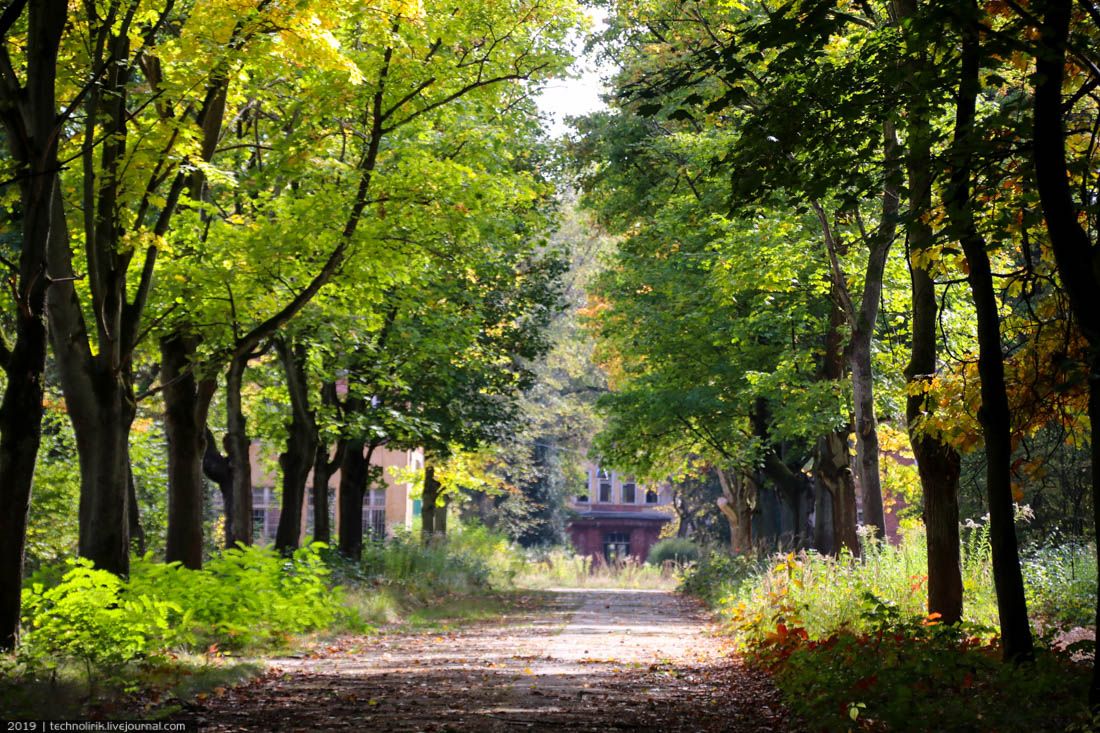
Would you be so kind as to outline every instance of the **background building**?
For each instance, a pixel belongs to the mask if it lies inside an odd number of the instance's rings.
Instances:
[[[371,465],[381,467],[385,488],[372,488],[365,496],[362,509],[364,533],[373,537],[392,537],[399,528],[411,529],[413,517],[419,513],[419,503],[411,498],[411,485],[394,477],[394,468],[404,472],[421,470],[423,466],[423,450],[392,450],[381,446],[373,451]],[[254,537],[257,543],[273,542],[281,513],[281,506],[277,489],[278,476],[273,467],[278,461],[261,455],[260,442],[254,442],[251,451],[253,483],[253,511]],[[340,472],[336,470],[329,481],[330,526],[334,537],[338,536],[340,518],[334,513],[339,499]],[[301,540],[312,535],[313,524],[312,472],[308,480],[302,516]]]
[[[610,562],[628,557],[644,562],[652,545],[657,542],[662,528],[671,520],[671,487],[638,484],[632,479],[591,464],[587,467],[588,493],[573,497],[570,507],[576,512],[567,527],[573,546],[579,554],[595,557]]]

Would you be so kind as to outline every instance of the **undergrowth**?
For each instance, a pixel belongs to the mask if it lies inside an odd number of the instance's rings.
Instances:
[[[686,573],[682,589],[703,598],[716,608],[751,660],[768,668],[795,713],[814,729],[916,731],[932,729],[970,731],[1064,730],[1068,726],[1089,724],[1086,708],[1087,669],[1072,656],[1096,647],[1087,641],[1059,651],[1054,642],[1064,630],[1089,622],[1096,593],[1095,560],[1090,548],[1082,546],[1034,547],[1024,553],[1023,565],[1031,616],[1036,619],[1039,651],[1034,662],[1019,666],[1002,663],[996,635],[997,618],[986,524],[969,523],[963,535],[962,566],[965,598],[963,623],[949,626],[926,614],[926,547],[922,531],[909,531],[898,546],[865,540],[860,558],[845,552],[834,558],[808,552],[765,558],[731,557],[721,552],[706,555]]]
[[[416,620],[430,613],[426,609],[440,606],[464,615],[463,608],[469,607],[468,615],[476,616],[480,612],[464,599],[475,597],[492,606],[488,591],[510,588],[523,563],[522,557],[505,538],[477,525],[465,525],[451,532],[447,537],[426,546],[411,533],[401,533],[385,542],[370,543],[364,548],[360,562],[349,561],[333,553],[328,558],[335,577],[346,587],[345,604],[360,623],[375,626]]]
[[[580,556],[559,548],[530,557],[514,580],[517,586],[535,589],[559,587],[575,588],[674,589],[680,581],[680,567],[674,563],[665,563],[659,566],[640,563],[630,557],[610,563],[602,562],[587,556]]]
[[[896,605],[867,593],[863,599],[860,631],[844,627],[814,638],[780,599],[777,613],[767,625],[772,630],[753,639],[746,644],[754,660],[768,669],[794,712],[815,729],[835,731],[863,730],[874,731],[1061,731],[1072,725],[1087,723],[1087,670],[1067,655],[1040,648],[1034,661],[1019,666],[1002,662],[1000,647],[990,639],[987,628],[968,624],[944,625],[934,616],[905,616]]]
[[[138,698],[170,698],[177,687],[181,697],[205,688],[220,689],[219,678],[239,669],[250,675],[260,668],[248,659],[292,646],[306,634],[370,633],[383,624],[403,623],[416,627],[433,627],[500,614],[505,602],[494,589],[508,588],[523,561],[504,538],[480,527],[461,527],[444,540],[425,547],[408,533],[384,543],[369,543],[358,562],[342,558],[317,542],[284,557],[269,547],[240,547],[217,554],[200,571],[158,562],[148,556],[132,560],[130,578],[123,579],[78,558],[43,568],[28,578],[23,593],[23,631],[17,653],[0,656],[0,711],[50,711],[49,717],[80,716],[104,707],[111,716]]]

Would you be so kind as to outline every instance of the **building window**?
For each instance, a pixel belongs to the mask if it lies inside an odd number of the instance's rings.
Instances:
[[[597,469],[596,473],[598,485],[598,501],[602,503],[610,503],[612,500],[612,482],[610,474],[605,469]]]
[[[254,538],[261,541],[266,539],[266,508],[253,508],[252,512],[253,534]]]
[[[365,534],[369,535],[372,540],[383,540],[386,536],[385,513],[385,489],[371,489],[366,497],[365,504],[363,508],[363,525]]]
[[[376,509],[371,511],[370,519],[367,525],[367,529],[372,539],[376,539],[380,541],[384,539],[386,535],[385,518],[385,514],[384,509]]]
[[[604,539],[604,557],[609,562],[613,562],[624,559],[630,555],[630,536],[628,532],[610,532],[605,534]]]
[[[621,503],[628,504],[632,504],[636,503],[636,487],[633,481],[623,483],[621,488],[622,496]]]
[[[646,490],[645,500],[646,504],[657,504],[659,499],[658,492],[652,489]]]
[[[274,505],[274,498],[271,491],[265,488],[253,488],[253,505],[251,513],[254,540],[258,543],[266,543],[269,539],[269,527],[277,523],[278,515],[273,511]],[[272,513],[276,516],[271,517]]]
[[[586,492],[586,494],[579,495],[575,496],[576,502],[581,503],[586,503],[589,501],[589,497]]]

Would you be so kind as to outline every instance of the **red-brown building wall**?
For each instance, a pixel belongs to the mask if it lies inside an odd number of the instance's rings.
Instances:
[[[602,519],[574,519],[569,526],[572,543],[578,554],[596,557],[602,561],[604,557],[604,542],[607,533],[629,533],[630,555],[640,562],[644,562],[648,556],[650,548],[658,541],[660,530],[666,520],[642,520],[626,516],[622,518]]]

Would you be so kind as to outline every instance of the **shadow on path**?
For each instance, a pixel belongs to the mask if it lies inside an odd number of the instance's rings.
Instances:
[[[726,651],[722,640],[710,634],[706,618],[694,603],[671,593],[650,590],[551,590],[540,609],[447,633],[401,633],[347,638],[316,656],[272,660],[272,670],[257,682],[206,701],[186,715],[211,731],[508,731],[523,730],[788,731],[787,718],[769,681]]]

